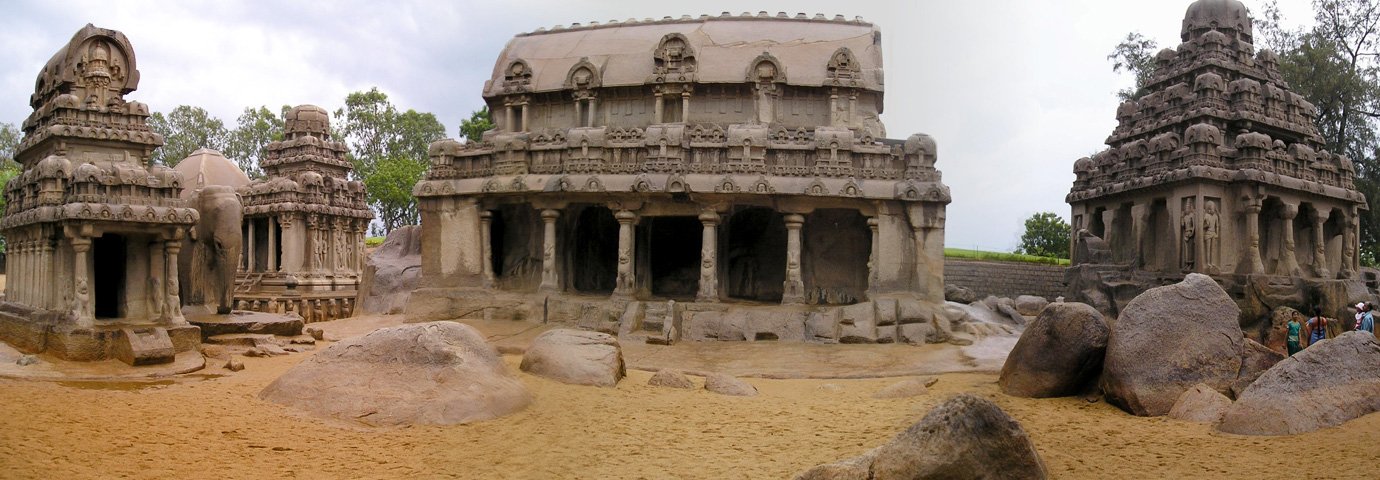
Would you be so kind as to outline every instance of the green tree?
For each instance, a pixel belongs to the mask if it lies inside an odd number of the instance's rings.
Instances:
[[[257,108],[247,107],[237,119],[237,126],[229,135],[224,153],[229,158],[233,159],[250,178],[260,178],[264,175],[259,165],[267,156],[266,148],[269,143],[282,140],[284,136],[284,115],[274,113],[265,106]],[[286,112],[290,107],[286,107],[281,111]]]
[[[1123,71],[1131,73],[1135,79],[1135,87],[1119,90],[1116,94],[1122,101],[1137,99],[1146,93],[1144,89],[1151,79],[1154,71],[1157,42],[1152,39],[1146,38],[1138,32],[1130,32],[1122,42],[1115,46],[1113,52],[1106,57],[1113,62],[1113,71],[1118,73]]]
[[[18,145],[22,138],[22,132],[11,123],[0,123],[0,186],[6,185],[9,181],[20,174],[23,168],[15,159],[18,149]],[[0,214],[4,213],[6,206],[6,198],[0,194]],[[0,253],[5,252],[5,242],[4,237],[0,235]]]
[[[159,112],[152,113],[148,121],[150,128],[155,132],[163,136],[164,145],[154,151],[150,158],[151,163],[173,166],[200,148],[209,148],[221,151],[225,151],[230,135],[222,121],[212,116],[205,110],[199,107],[180,105],[165,116]]]
[[[1057,214],[1050,212],[1044,212],[1033,215],[1024,222],[1026,232],[1022,235],[1020,244],[1015,253],[1045,257],[1066,259],[1070,258],[1070,251],[1071,233],[1070,226]]]
[[[484,132],[495,128],[490,112],[486,105],[479,110],[473,111],[471,117],[467,120],[463,120],[459,131],[461,136],[467,142],[478,142],[482,140],[482,135]]]
[[[339,127],[331,133],[351,146],[350,158],[355,167],[354,176],[365,184],[369,203],[383,225],[384,235],[397,227],[419,223],[415,198],[411,194],[413,187],[423,176],[430,163],[428,152],[429,144],[444,137],[446,129],[433,114],[408,110],[401,113],[377,87],[365,92],[356,92],[348,95],[344,107],[335,112]]]

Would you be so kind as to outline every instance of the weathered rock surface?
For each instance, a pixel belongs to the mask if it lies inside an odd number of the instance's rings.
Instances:
[[[680,371],[667,369],[661,369],[654,374],[647,384],[654,386],[661,386],[685,389],[692,389],[696,388],[695,384]]]
[[[1047,479],[1048,473],[1033,444],[1021,425],[990,401],[965,393],[950,399],[929,412],[924,418],[899,434],[891,441],[858,457],[831,464],[819,465],[797,475],[796,480],[841,480],[940,479]]]
[[[567,329],[554,329],[543,333],[534,339],[532,345],[525,353],[520,367],[523,371],[567,384],[613,387],[625,376],[626,370],[620,347],[615,337],[604,333]]]
[[[750,384],[731,375],[720,373],[713,373],[706,377],[705,386],[706,390],[723,395],[738,396],[756,396],[758,392],[755,387]]]
[[[1168,414],[1170,418],[1192,422],[1206,423],[1220,421],[1232,403],[1231,399],[1204,384],[1198,384],[1187,390],[1180,396]]]
[[[1258,329],[1250,329],[1244,331],[1247,339],[1254,340],[1275,351],[1287,355],[1287,324],[1297,310],[1286,306],[1282,306],[1274,309],[1271,313],[1269,324],[1264,324]],[[1301,316],[1300,323],[1305,323],[1308,316]]]
[[[1258,379],[1261,375],[1287,356],[1249,339],[1245,339],[1241,356],[1242,364],[1237,377],[1231,387],[1232,397],[1239,397],[1249,385]]]
[[[1219,392],[1227,392],[1238,377],[1244,340],[1238,322],[1240,310],[1227,293],[1211,278],[1200,274],[1189,274],[1183,282],[1151,289],[1131,301],[1125,308],[1111,329],[1103,367],[1102,388],[1108,401],[1135,415],[1154,416],[1166,414],[1184,391],[1200,382]]]
[[[1347,332],[1336,338],[1323,341],[1281,361],[1262,375],[1244,391],[1228,411],[1218,428],[1224,432],[1253,435],[1276,435],[1297,434],[1339,425],[1345,422],[1380,410],[1380,345],[1374,335],[1367,332]]]
[[[959,303],[968,304],[981,300],[974,291],[966,287],[949,284],[945,286],[945,300]]]
[[[213,336],[228,334],[260,334],[284,336],[294,336],[302,334],[304,323],[300,316],[237,310],[228,314],[220,315],[206,315],[188,316],[188,322],[201,328],[203,341]]]
[[[507,367],[494,347],[485,342],[484,336],[470,326],[452,322],[432,322],[380,329],[365,335],[334,344],[294,367],[259,393],[261,399],[298,408],[317,414],[379,426],[418,424],[453,424],[492,419],[522,410],[531,403],[531,395],[522,383]]]
[[[421,269],[421,244],[422,234],[421,227],[413,225],[397,228],[390,233],[385,240],[368,258],[361,279],[357,303],[360,312],[378,314],[402,314],[412,291],[417,288]]]
[[[236,358],[232,358],[227,360],[223,367],[228,370],[234,372],[242,371],[245,367],[242,361]]]
[[[1033,316],[1038,315],[1041,310],[1050,303],[1045,298],[1031,295],[1021,295],[1013,299],[1013,305],[1020,314],[1026,316]]]
[[[1000,389],[1008,395],[1033,398],[1057,397],[1077,394],[1087,383],[1096,379],[1101,370],[1110,330],[1104,318],[1091,306],[1081,303],[1057,303],[1047,305],[1026,329],[1007,358],[998,381]]]
[[[936,383],[937,379],[930,377],[904,380],[885,387],[874,394],[872,398],[883,399],[908,398],[928,394],[928,387]]]

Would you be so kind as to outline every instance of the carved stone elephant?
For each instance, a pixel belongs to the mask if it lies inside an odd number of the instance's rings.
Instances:
[[[242,248],[241,226],[243,219],[243,209],[241,200],[233,187],[218,185],[208,185],[197,191],[188,200],[189,204],[200,212],[200,220],[190,231],[187,248],[181,250],[178,261],[181,300],[183,305],[199,305],[214,306],[218,314],[228,314],[232,308],[236,273]]]

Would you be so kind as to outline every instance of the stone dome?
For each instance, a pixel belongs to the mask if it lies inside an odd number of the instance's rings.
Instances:
[[[312,105],[300,105],[290,110],[285,116],[285,132],[289,134],[301,133],[316,134],[324,136],[329,134],[329,114],[325,109]]]
[[[197,150],[177,164],[174,168],[187,181],[180,197],[187,198],[196,190],[209,185],[223,185],[237,188],[249,184],[250,180],[235,162],[224,156],[221,152],[206,148],[202,148]]]
[[[1226,33],[1228,37],[1237,38],[1251,44],[1252,32],[1251,22],[1247,8],[1238,0],[1197,0],[1188,7],[1183,22],[1181,34],[1182,41],[1186,42],[1207,32],[1215,30]],[[1240,33],[1238,37],[1231,33]]]

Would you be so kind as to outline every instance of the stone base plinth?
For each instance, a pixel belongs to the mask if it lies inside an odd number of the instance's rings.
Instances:
[[[298,315],[278,314],[238,310],[225,315],[213,314],[195,314],[184,308],[184,313],[189,323],[200,327],[203,342],[213,336],[227,334],[266,334],[290,337],[301,335],[304,324],[303,319]]]
[[[73,361],[96,361],[119,359],[131,365],[146,365],[172,362],[176,353],[197,350],[201,343],[201,329],[194,325],[170,325],[126,323],[112,323],[90,327],[81,327],[60,323],[51,323],[30,318],[11,309],[0,310],[0,340],[22,352],[30,354],[50,354],[59,359]]]

